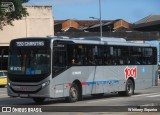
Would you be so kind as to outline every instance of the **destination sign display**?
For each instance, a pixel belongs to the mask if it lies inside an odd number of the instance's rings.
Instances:
[[[27,47],[32,46],[44,46],[45,45],[44,41],[17,41],[16,44],[17,47],[27,46],[25,47],[29,46]]]

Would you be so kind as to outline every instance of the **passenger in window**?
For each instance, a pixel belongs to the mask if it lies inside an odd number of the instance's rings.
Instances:
[[[77,55],[77,57],[73,57],[72,62],[73,65],[80,65],[81,63],[80,59]]]
[[[119,61],[122,66],[124,63],[122,59],[119,60],[121,61]]]
[[[89,57],[88,63],[90,64],[88,65],[96,65],[96,61],[94,57]]]
[[[114,64],[114,61],[113,56],[110,55],[108,58],[107,62],[105,63],[108,63],[110,65]]]
[[[87,65],[88,61],[86,56],[84,56],[81,58],[82,60],[81,59],[82,65]]]
[[[104,65],[108,65],[109,63],[109,59],[105,58],[104,59]]]
[[[124,64],[130,64],[131,63],[128,57],[124,60]]]
[[[72,62],[73,66],[75,63],[75,59],[73,57]]]
[[[119,58],[115,58],[114,66],[115,65],[119,65],[120,63],[120,62]]]
[[[143,58],[142,60],[142,64],[145,64],[146,66],[147,62],[147,58]]]
[[[151,64],[151,60],[150,59],[152,58],[149,58],[151,57],[147,58],[147,64]]]

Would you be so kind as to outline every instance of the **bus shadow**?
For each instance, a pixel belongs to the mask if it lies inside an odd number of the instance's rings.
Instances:
[[[81,102],[91,100],[106,99],[117,97],[121,97],[119,95],[115,93],[116,94],[104,94],[104,96],[98,96],[86,95],[82,97],[84,98],[80,101],[77,102]],[[58,104],[62,104],[63,102],[63,104],[67,103],[65,104],[70,103],[64,99],[66,98],[58,98],[56,99],[47,99],[43,102],[39,103],[35,103],[33,100],[33,103],[28,104],[31,105],[43,105]],[[28,105],[27,103],[26,105]]]
[[[144,93],[134,93],[133,97],[135,95],[140,95]]]
[[[77,102],[82,102],[85,101],[83,102],[87,101],[92,100],[107,99],[119,97],[125,97],[126,99],[126,96],[120,96],[116,93],[112,93],[114,94],[104,94],[104,96],[98,96],[86,95],[82,97],[84,98],[80,101]],[[66,101],[65,98],[58,98],[56,99],[46,99],[44,102],[36,103],[33,101],[32,103],[22,104],[25,105],[44,105],[59,104],[65,104],[70,103]],[[141,93],[136,93],[132,96],[137,95],[143,94]]]

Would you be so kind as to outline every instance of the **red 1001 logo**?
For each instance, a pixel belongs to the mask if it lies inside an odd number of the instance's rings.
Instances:
[[[124,71],[125,73],[125,78],[128,79],[129,77],[133,77],[135,80],[137,77],[137,67],[135,67],[131,68],[127,66]]]

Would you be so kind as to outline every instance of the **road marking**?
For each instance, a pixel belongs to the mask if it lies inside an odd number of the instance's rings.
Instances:
[[[6,94],[0,94],[1,95],[8,95]]]
[[[154,95],[150,96],[146,96],[149,97],[156,97],[160,96],[160,95]]]
[[[0,94],[0,98],[4,98],[9,96],[6,94]]]
[[[92,101],[86,103],[94,103],[107,101],[111,101],[125,99],[123,98],[114,98],[116,99],[112,99],[102,100]]]
[[[146,96],[151,95],[160,94],[160,93],[149,93],[151,94],[147,94],[135,95],[134,95],[130,97],[135,97]]]
[[[0,98],[8,98],[10,96],[0,96]]]
[[[0,91],[0,93],[7,93],[7,91]]]
[[[153,97],[160,96],[160,93],[149,93],[151,94],[146,94],[136,95],[130,96],[133,97],[138,97],[142,96],[149,97]],[[94,103],[108,101],[112,101],[117,100],[115,101],[120,100],[124,100],[124,98],[116,98],[112,99],[101,100],[86,102],[89,103]],[[157,94],[157,95],[156,96],[156,94]]]
[[[8,96],[8,94],[0,94],[0,97]]]

